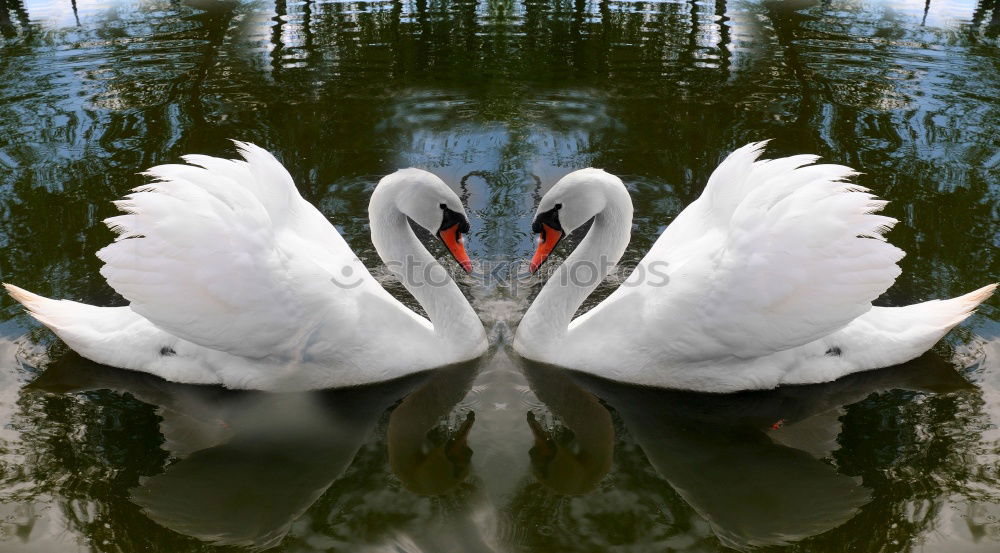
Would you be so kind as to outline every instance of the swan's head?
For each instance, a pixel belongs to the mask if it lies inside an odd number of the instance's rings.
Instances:
[[[622,180],[600,169],[589,168],[572,172],[560,179],[544,196],[539,204],[532,226],[532,232],[539,234],[538,245],[529,267],[530,273],[535,273],[549,256],[563,237],[572,232],[603,211],[607,205],[610,189],[617,188],[625,190]]]
[[[392,197],[397,210],[419,225],[440,238],[457,261],[467,273],[472,271],[471,261],[465,250],[463,235],[469,232],[470,226],[463,206],[458,196],[437,176],[429,172],[414,168],[400,170],[383,178],[376,187],[376,195]],[[373,194],[372,202],[377,199]]]

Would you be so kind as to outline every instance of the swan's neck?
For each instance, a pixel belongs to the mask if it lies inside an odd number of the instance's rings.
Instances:
[[[576,249],[551,275],[520,323],[520,329],[532,342],[547,341],[564,336],[574,315],[585,300],[608,274],[614,269],[629,243],[632,219],[632,206],[626,189],[621,188],[620,193],[612,189],[605,209],[596,215],[589,231]]]
[[[478,342],[482,333],[482,324],[467,300],[447,271],[427,250],[414,233],[407,218],[393,206],[388,205],[380,207],[373,205],[370,213],[372,241],[383,262],[413,296],[425,311],[438,336],[453,342]]]

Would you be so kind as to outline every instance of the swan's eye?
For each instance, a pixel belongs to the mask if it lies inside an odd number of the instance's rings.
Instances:
[[[559,210],[563,207],[561,203],[556,203],[554,207],[555,210]]]
[[[441,209],[447,209],[447,205],[445,203],[441,203],[440,206]]]

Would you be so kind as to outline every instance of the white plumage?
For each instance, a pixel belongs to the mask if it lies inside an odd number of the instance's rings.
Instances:
[[[594,217],[592,228],[578,247],[554,273],[521,322],[515,338],[515,348],[528,358],[577,369],[624,382],[715,392],[829,381],[853,372],[901,363],[922,354],[993,292],[994,284],[958,298],[897,308],[873,308],[871,302],[891,286],[900,271],[896,264],[905,254],[882,237],[896,220],[876,213],[886,204],[864,188],[847,182],[854,170],[840,165],[810,165],[818,158],[804,155],[772,160],[757,160],[765,143],[753,143],[733,152],[713,173],[701,197],[685,209],[666,229],[626,282],[603,302],[570,323],[570,319],[600,279],[580,282],[581,267],[596,266],[603,276],[619,260],[630,238],[632,203],[620,179],[600,170],[588,169],[569,174],[547,193],[538,207],[539,216],[555,211],[566,234]]]
[[[115,204],[125,213],[105,221],[119,236],[97,254],[105,263],[100,273],[131,304],[127,307],[105,308],[44,298],[5,283],[10,294],[82,356],[112,366],[149,372],[176,382],[221,384],[235,389],[298,390],[369,383],[473,358],[486,350],[484,327],[453,280],[439,286],[422,286],[420,271],[396,273],[430,315],[430,322],[404,306],[379,285],[324,216],[299,195],[289,174],[273,156],[254,145],[236,142],[243,160],[227,160],[204,156],[184,156],[189,165],[162,165],[147,171],[153,182],[139,187]],[[407,168],[382,179],[371,199],[372,235],[381,256],[393,270],[405,268],[407,263],[443,270],[405,223],[408,217],[418,222],[440,224],[444,206],[465,218],[460,200],[440,179],[424,171]]]

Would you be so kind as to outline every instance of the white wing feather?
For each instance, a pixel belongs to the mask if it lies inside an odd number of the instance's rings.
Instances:
[[[348,320],[356,311],[348,294],[330,284],[331,276],[349,267],[353,277],[375,282],[338,233],[315,208],[301,198],[285,168],[267,152],[250,144],[236,143],[244,160],[226,160],[204,156],[185,156],[190,165],[162,165],[147,171],[156,181],[139,187],[115,204],[126,213],[105,221],[120,236],[97,254],[106,263],[100,271],[115,290],[130,301],[133,310],[170,334],[203,346],[247,357],[294,355],[320,318],[339,311]]]
[[[896,264],[905,253],[885,241],[882,235],[897,221],[875,213],[885,205],[865,188],[845,182],[855,171],[840,165],[811,165],[815,156],[796,156],[775,160],[757,160],[764,143],[755,143],[735,151],[715,170],[702,196],[675,219],[641,263],[648,275],[653,263],[663,263],[670,280],[664,287],[640,286],[635,290],[645,296],[645,329],[674,344],[673,356],[694,360],[720,356],[755,357],[802,345],[838,330],[871,308],[871,302],[891,286],[900,271]]]

